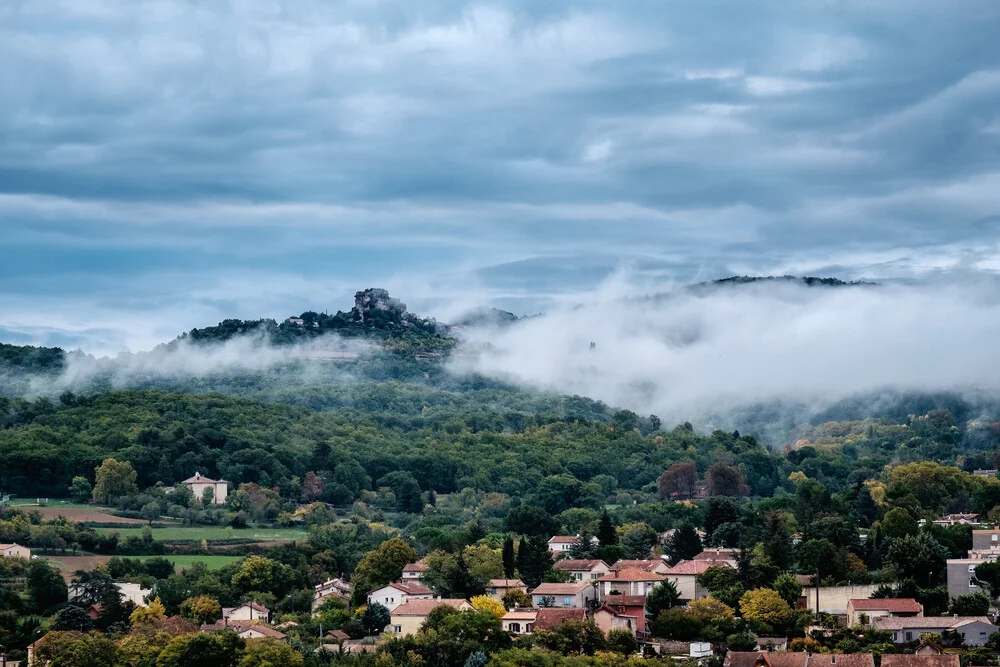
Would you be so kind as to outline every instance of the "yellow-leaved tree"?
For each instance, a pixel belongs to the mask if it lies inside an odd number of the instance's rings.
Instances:
[[[479,595],[471,598],[470,602],[475,609],[481,611],[487,611],[491,613],[499,619],[502,619],[506,612],[504,605],[500,602],[486,595]]]
[[[759,588],[746,592],[740,599],[740,609],[744,618],[751,621],[756,621],[771,624],[778,624],[786,621],[792,612],[791,608],[785,600],[775,591],[769,588]]]
[[[132,626],[144,625],[158,619],[162,619],[166,617],[166,610],[159,597],[155,597],[146,607],[137,607],[130,616],[130,622]]]

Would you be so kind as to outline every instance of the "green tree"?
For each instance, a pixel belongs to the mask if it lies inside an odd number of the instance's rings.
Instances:
[[[794,608],[796,604],[802,595],[803,588],[794,575],[787,573],[780,573],[774,580],[771,586],[790,607]]]
[[[230,630],[214,634],[204,633],[180,635],[171,639],[163,649],[156,662],[156,667],[234,667],[238,664],[245,643]]]
[[[513,536],[507,535],[504,540],[502,548],[502,560],[505,576],[505,578],[510,579],[514,578],[516,571],[516,554]]]
[[[574,542],[571,546],[569,552],[569,557],[575,559],[588,560],[597,559],[599,552],[599,543],[595,541],[594,536],[586,527],[582,527]]]
[[[416,550],[401,538],[395,537],[382,542],[375,550],[366,553],[355,567],[352,579],[355,604],[362,604],[370,592],[401,578],[404,566],[417,560]]]
[[[60,610],[56,615],[51,627],[56,631],[64,631],[89,632],[93,627],[93,620],[85,609],[74,604],[70,604]]]
[[[119,651],[114,639],[96,634],[82,634],[74,632],[52,632],[46,635],[34,651],[35,659],[41,664],[50,664],[56,667],[105,667],[118,663]]]
[[[991,601],[990,596],[983,592],[979,591],[972,593],[959,595],[951,599],[949,610],[950,614],[958,616],[984,616],[988,614]]]
[[[649,558],[651,550],[657,539],[657,532],[648,523],[636,523],[619,527],[620,544],[623,550],[623,558],[628,559],[645,559]]]
[[[552,515],[543,508],[532,505],[522,505],[509,511],[505,521],[505,527],[507,531],[520,535],[535,536],[544,536],[546,539],[558,531],[559,525]]]
[[[666,552],[669,557],[671,562],[675,564],[681,560],[687,560],[692,558],[702,551],[703,545],[695,527],[687,522],[681,524],[669,538],[666,545]]]
[[[391,622],[390,612],[387,608],[378,602],[373,602],[366,607],[362,617],[362,623],[366,631],[370,635],[375,635],[381,633],[384,628]]]
[[[592,620],[584,621],[566,621],[549,630],[536,630],[534,634],[535,641],[544,648],[566,655],[594,655],[597,651],[604,650],[607,644],[603,632],[596,626]]]
[[[1000,664],[996,650],[993,648],[985,646],[971,646],[960,657],[960,663],[961,667],[981,666],[985,667],[990,666],[994,667]]]
[[[936,574],[939,578],[944,571],[945,562],[948,557],[948,551],[943,547],[927,533],[922,532],[914,536],[910,535],[892,540],[886,553],[886,558],[900,579],[909,578],[921,583],[925,583],[930,587],[934,582]]]
[[[975,578],[978,584],[985,587],[993,599],[1000,597],[1000,561],[988,561],[980,564],[975,567]]]
[[[304,656],[290,646],[279,640],[271,638],[262,638],[247,643],[237,667],[301,667],[304,663]]]
[[[266,557],[254,555],[247,558],[239,565],[239,569],[232,575],[231,583],[234,589],[240,593],[246,594],[255,591],[268,592],[276,596],[282,596],[287,592],[294,578],[294,573],[289,566]]]
[[[596,536],[601,547],[613,546],[618,544],[618,536],[614,526],[606,510],[602,514],[599,521]]]
[[[80,476],[74,476],[68,490],[71,498],[74,502],[81,503],[89,501],[92,497],[92,486],[87,478]]]
[[[678,604],[679,600],[679,594],[675,585],[668,577],[656,585],[646,598],[646,611],[650,616],[655,617],[662,611],[672,608]]]
[[[97,502],[107,504],[113,503],[121,498],[137,495],[138,489],[136,482],[137,474],[130,462],[126,461],[119,462],[113,458],[105,458],[101,465],[95,468],[95,482],[92,494],[93,499]]]
[[[635,636],[631,630],[624,628],[612,628],[607,635],[607,649],[614,652],[627,656],[637,653],[639,649],[639,645]]]
[[[552,570],[554,564],[546,538],[539,536],[531,536],[521,541],[518,553],[518,570],[522,579],[529,589],[537,587],[543,580],[546,574]]]
[[[45,560],[32,560],[27,566],[27,579],[26,583],[28,597],[32,609],[39,613],[44,613],[53,607],[66,601],[68,596],[67,586],[61,574]]]
[[[918,523],[906,509],[898,507],[888,511],[879,523],[881,535],[890,538],[901,538],[914,535],[918,532]]]

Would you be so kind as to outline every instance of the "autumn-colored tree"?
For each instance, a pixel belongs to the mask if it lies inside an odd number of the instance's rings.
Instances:
[[[792,611],[787,602],[775,591],[769,588],[758,588],[747,592],[740,598],[740,610],[744,618],[750,621],[766,623],[772,625],[779,624],[787,620]]]
[[[712,496],[744,496],[750,491],[745,482],[743,473],[740,468],[717,462],[711,465],[706,474],[707,495]]]
[[[105,458],[101,465],[95,468],[95,482],[92,493],[93,500],[106,504],[115,502],[120,498],[134,495],[138,493],[137,481],[137,473],[133,468],[130,462],[126,461],[119,462],[113,458]]]
[[[321,497],[324,490],[324,484],[322,479],[313,472],[309,470],[306,474],[302,482],[300,492],[301,498],[306,502],[311,502]]]
[[[522,590],[514,589],[506,592],[503,596],[501,601],[506,609],[511,609],[516,606],[523,607],[530,607],[532,603],[530,596]]]
[[[184,600],[180,606],[181,616],[197,624],[204,624],[211,623],[221,618],[222,610],[221,604],[216,600],[208,596],[203,595]]]
[[[131,614],[129,619],[132,626],[138,626],[148,624],[158,619],[162,619],[166,617],[166,610],[159,597],[155,597],[146,607],[137,607]]]
[[[688,462],[679,462],[671,465],[667,470],[663,472],[658,481],[658,490],[661,497],[668,498],[675,494],[683,498],[692,496],[695,491],[698,477],[696,464]]]
[[[507,612],[507,610],[501,602],[486,595],[473,596],[469,601],[476,610],[483,611],[487,611],[495,615],[498,619],[502,619]]]

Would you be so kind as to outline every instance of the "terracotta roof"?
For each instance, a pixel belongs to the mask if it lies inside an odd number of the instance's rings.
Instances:
[[[577,536],[554,536],[548,540],[548,543],[574,543],[578,539]]]
[[[716,548],[714,549],[706,549],[693,557],[694,560],[737,560],[739,552],[737,549],[725,548]]]
[[[345,641],[350,639],[349,635],[342,630],[338,629],[335,630],[327,631],[324,636],[324,637],[333,639],[341,641]]]
[[[501,588],[520,588],[525,587],[524,582],[519,579],[491,579],[489,582],[488,587]]]
[[[236,610],[246,607],[266,614],[270,614],[270,610],[267,608],[255,602],[247,602],[232,608],[223,608],[223,616],[224,618]]]
[[[602,601],[605,605],[614,606],[645,607],[647,598],[642,595],[611,594],[603,597]]]
[[[506,620],[510,621],[515,620],[523,620],[534,621],[539,610],[534,608],[514,608],[506,613],[502,620]]]
[[[922,611],[922,607],[914,598],[875,598],[873,599],[851,599],[848,604],[856,611],[881,610],[886,610],[892,613],[918,613]]]
[[[666,575],[698,575],[702,574],[712,567],[731,567],[731,563],[727,561],[691,560],[682,560],[668,570]]]
[[[409,582],[396,581],[388,585],[409,595],[432,595],[434,591],[420,584]]]
[[[868,653],[844,654],[831,654],[815,653],[810,656],[807,667],[874,667],[874,660],[872,654]]]
[[[531,595],[574,595],[590,587],[590,583],[580,582],[575,583],[541,583],[538,587],[531,591]]]
[[[471,608],[471,605],[465,599],[421,599],[417,600],[409,600],[397,607],[391,612],[391,616],[425,616],[438,606],[447,605],[459,610]]]
[[[586,610],[582,608],[546,608],[544,609],[539,609],[534,621],[534,630],[542,630],[554,628],[567,621],[584,621],[586,617]]]
[[[665,578],[665,574],[658,574],[644,570],[632,569],[626,569],[604,575],[597,580],[600,581],[661,581]]]
[[[989,618],[984,616],[972,617],[882,617],[871,619],[876,628],[886,630],[955,628],[969,623],[978,622],[993,625]]]
[[[882,658],[882,663],[883,667],[959,667],[960,661],[958,654],[925,655],[907,654],[884,654]]]
[[[421,562],[408,564],[403,567],[403,572],[422,572],[427,570],[427,565]]]
[[[632,570],[636,570],[651,571],[666,564],[661,560],[644,559],[646,560],[620,560],[610,567],[611,571]]]
[[[565,559],[557,561],[554,565],[554,569],[565,571],[589,571],[601,565],[608,567],[604,561],[600,560]]]

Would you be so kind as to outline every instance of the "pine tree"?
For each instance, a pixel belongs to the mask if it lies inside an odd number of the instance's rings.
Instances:
[[[599,549],[599,545],[594,543],[592,533],[584,527],[581,530],[575,541],[571,546],[569,551],[570,559],[589,560],[597,558]]]
[[[702,551],[702,544],[696,529],[690,524],[685,523],[678,527],[667,543],[666,550],[671,562],[675,563],[681,560],[690,559]]]
[[[502,560],[506,578],[510,579],[514,578],[515,574],[516,562],[514,543],[513,537],[508,535],[504,541],[502,551]]]
[[[606,510],[605,510],[601,516],[596,535],[599,541],[600,547],[605,547],[618,544],[618,537],[614,526]]]

